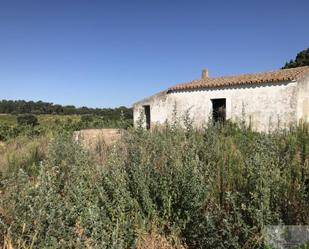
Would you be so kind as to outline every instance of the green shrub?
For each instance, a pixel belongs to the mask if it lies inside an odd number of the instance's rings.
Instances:
[[[39,124],[38,121],[37,117],[35,115],[31,114],[21,114],[17,116],[17,124],[20,125],[26,125],[35,126]]]
[[[94,116],[90,114],[85,114],[81,116],[81,122],[86,123],[92,122],[94,120]]]

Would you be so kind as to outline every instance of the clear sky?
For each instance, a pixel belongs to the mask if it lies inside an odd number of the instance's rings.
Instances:
[[[261,0],[257,1],[219,0],[208,1],[188,0],[108,0],[2,0],[0,4],[0,99],[13,99],[40,100],[62,104],[73,104],[77,106],[102,107],[129,106],[139,99],[165,89],[176,83],[189,81],[200,77],[202,68],[208,68],[210,76],[226,75],[277,69],[303,49],[309,47],[309,0]]]

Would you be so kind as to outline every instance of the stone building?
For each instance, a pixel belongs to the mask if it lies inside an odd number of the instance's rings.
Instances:
[[[142,100],[134,104],[134,120],[135,126],[140,121],[148,129],[154,126],[170,122],[177,117],[189,116],[195,127],[201,127],[210,120],[230,120],[236,122],[240,120],[245,121],[258,131],[270,131],[278,127],[284,128],[303,120],[309,122],[309,66],[287,69],[268,72],[209,78],[207,70],[203,70],[201,79],[175,85],[166,90],[153,95]]]

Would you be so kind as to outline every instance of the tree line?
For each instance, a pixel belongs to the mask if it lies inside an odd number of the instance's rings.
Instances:
[[[118,119],[122,115],[126,119],[130,119],[133,117],[133,113],[132,108],[128,108],[124,106],[122,106],[115,108],[98,108],[80,107],[76,107],[73,105],[68,105],[64,106],[47,102],[39,101],[35,102],[33,101],[15,100],[17,101],[11,100],[0,100],[0,113],[11,114],[36,114],[34,115],[43,114],[47,114],[70,115],[75,115],[73,114],[81,115],[90,114],[94,115],[103,116],[110,119]]]

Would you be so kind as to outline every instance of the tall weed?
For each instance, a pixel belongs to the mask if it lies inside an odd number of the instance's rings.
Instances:
[[[109,147],[105,145],[98,145],[94,151],[87,151],[78,144],[72,141],[70,134],[63,134],[51,143],[46,159],[41,163],[38,172],[20,170],[14,174],[14,181],[4,186],[5,197],[4,208],[11,207],[10,211],[1,216],[1,236],[9,233],[12,245],[16,246],[20,243],[37,248],[146,248],[145,241],[153,246],[157,243],[169,248],[263,248],[263,228],[270,224],[307,224],[309,219],[309,207],[308,128],[305,123],[297,127],[268,134],[255,132],[248,128],[229,123],[210,125],[201,130],[194,129],[188,121],[185,129],[176,123],[171,126],[146,131],[142,129],[128,130],[121,141]]]

